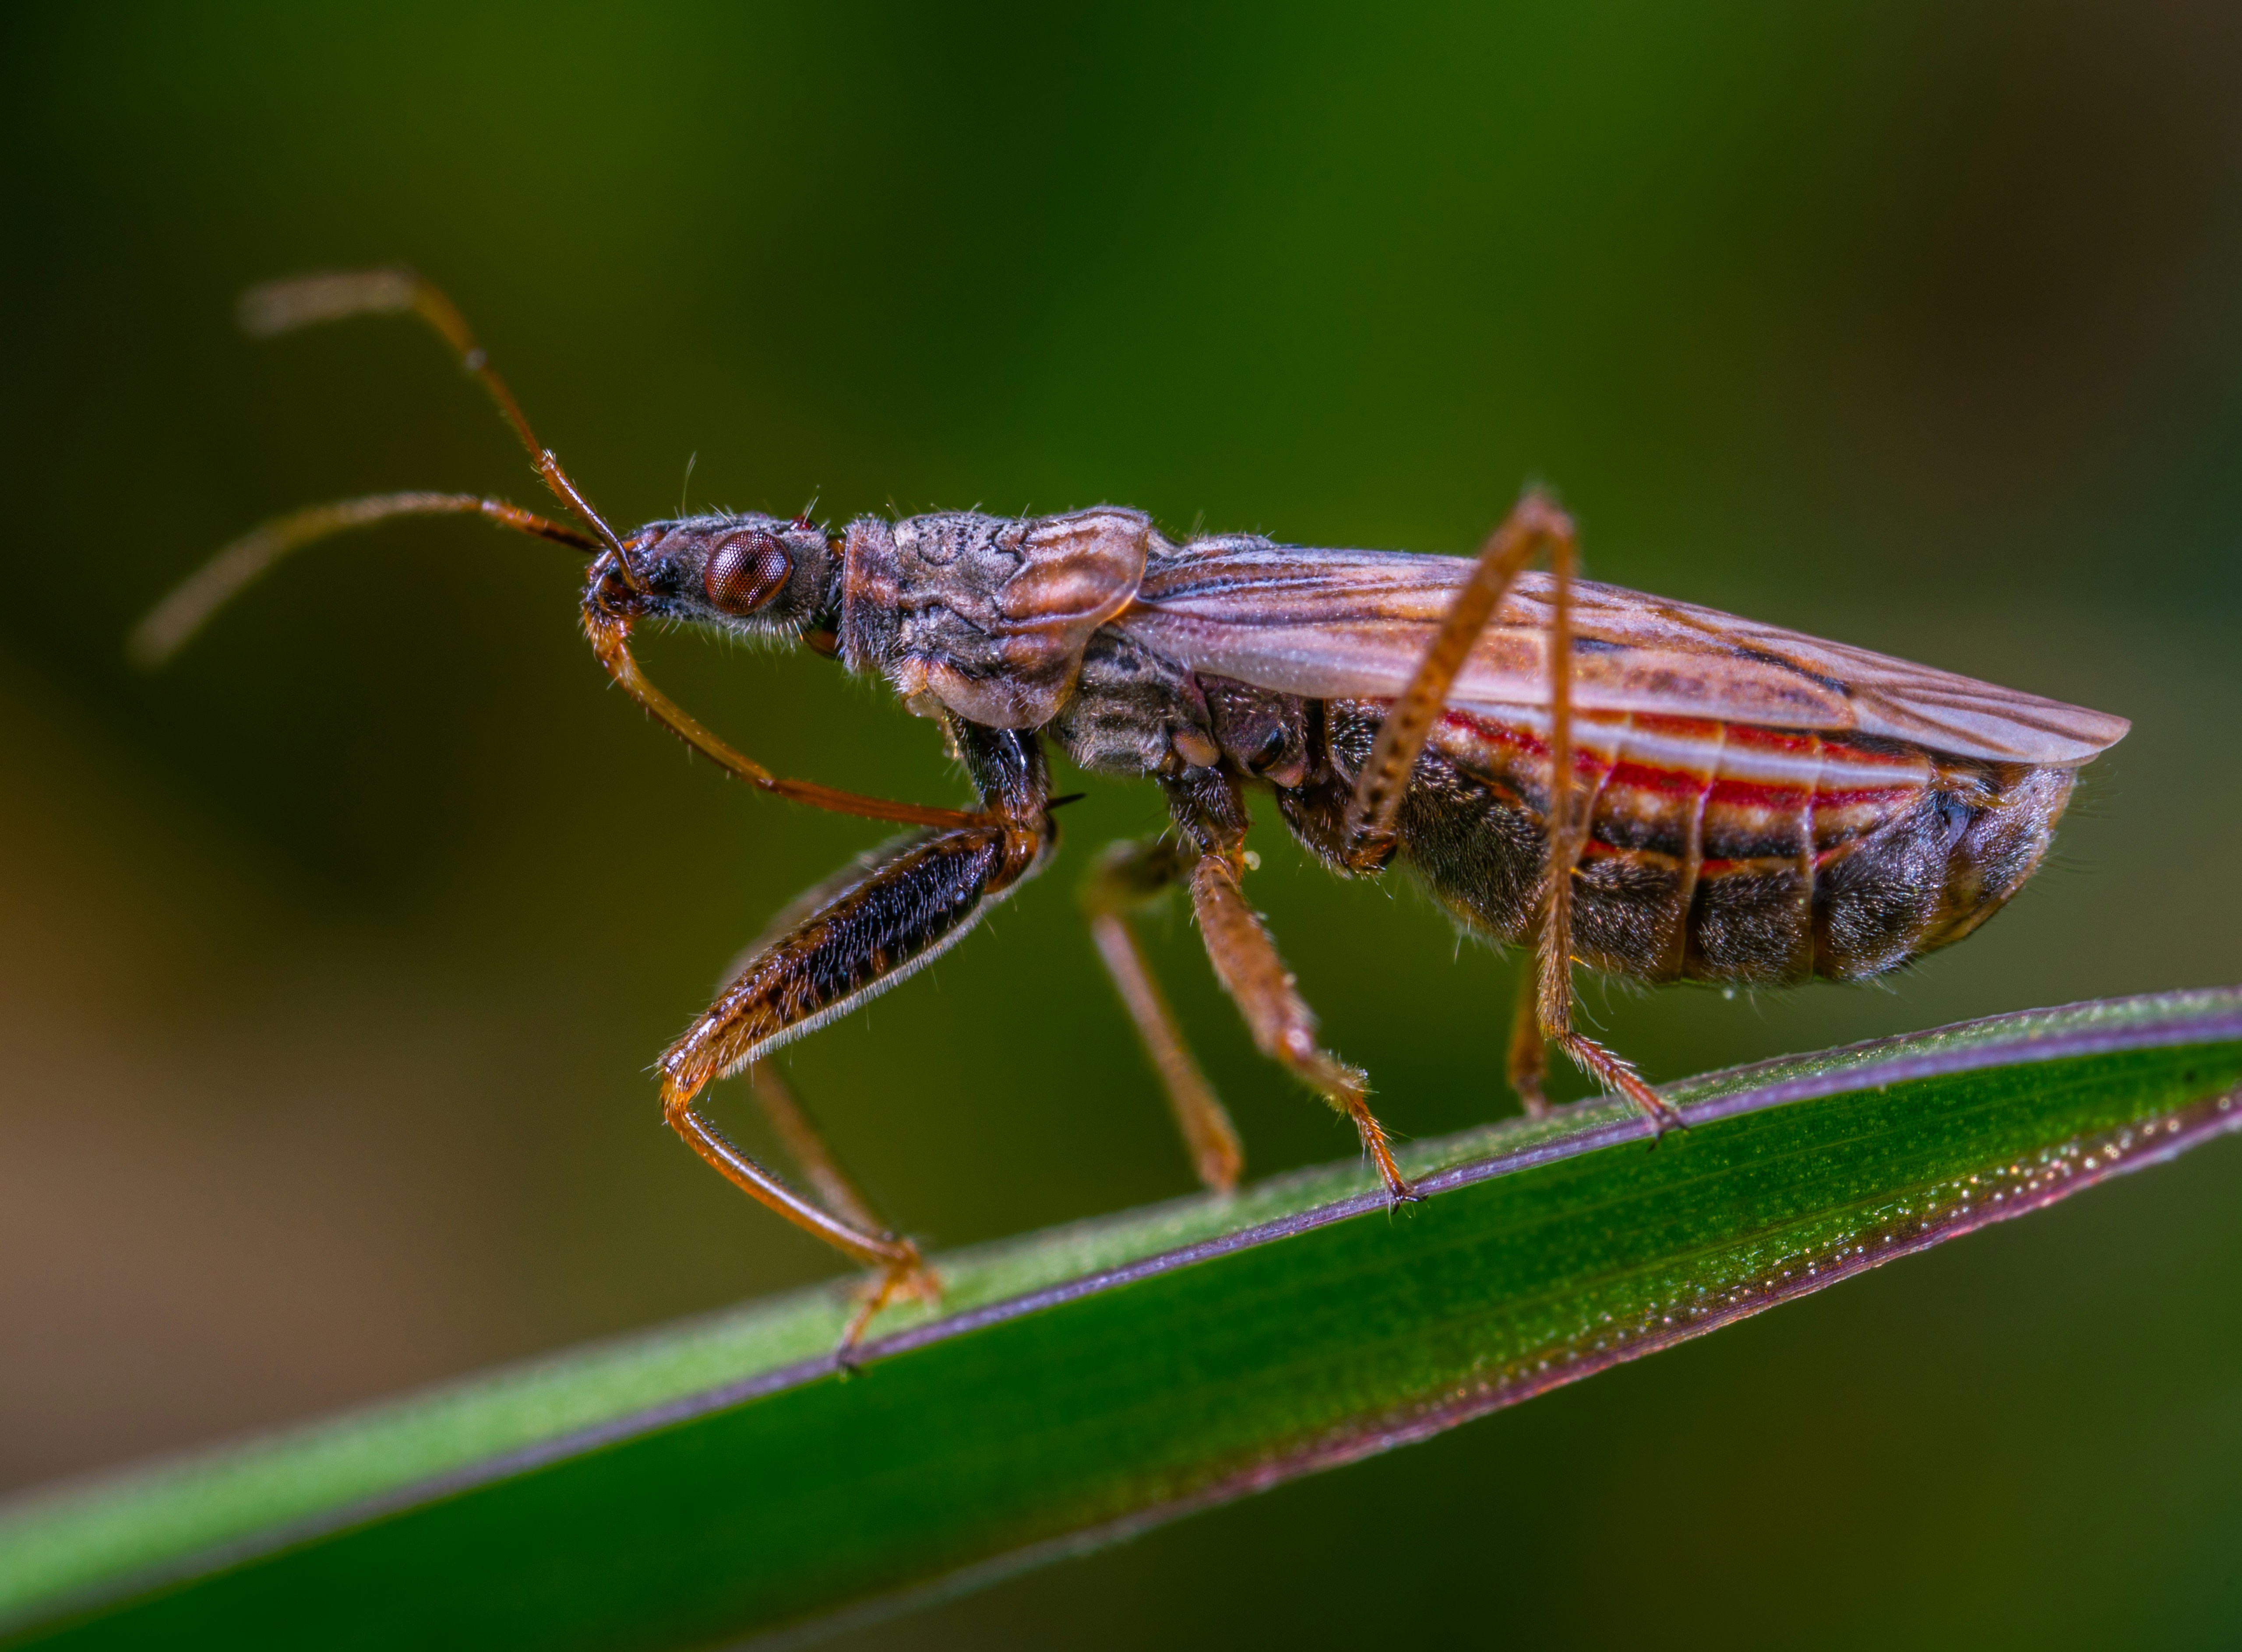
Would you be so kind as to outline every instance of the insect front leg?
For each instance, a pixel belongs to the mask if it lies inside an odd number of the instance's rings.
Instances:
[[[874,1313],[900,1293],[932,1294],[934,1283],[912,1241],[871,1226],[862,1208],[842,1214],[798,1192],[735,1145],[699,1113],[693,1104],[711,1080],[749,1066],[791,1038],[849,1010],[904,978],[962,937],[983,911],[1008,858],[1004,828],[995,825],[923,836],[897,847],[754,956],[719,999],[660,1058],[663,1118],[701,1158],[751,1198],[880,1274],[879,1283],[849,1327],[842,1346],[852,1345]]]
[[[888,1227],[843,1170],[773,1062],[759,1059],[749,1064],[747,1073],[750,1092],[788,1156],[827,1209],[861,1231],[884,1232]]]
[[[895,1243],[909,1252],[885,1259],[876,1281],[860,1295],[858,1305],[837,1344],[843,1359],[874,1317],[892,1301],[909,1299],[936,1303],[942,1293],[938,1278],[921,1263],[910,1241],[896,1239],[844,1172],[771,1061],[755,1060],[746,1071],[751,1094],[794,1165],[810,1185],[824,1211],[862,1235],[873,1235]]]
[[[822,886],[797,917],[745,960],[715,1002],[659,1059],[664,1118],[706,1162],[758,1201],[881,1275],[844,1335],[842,1347],[851,1346],[875,1313],[899,1295],[931,1293],[936,1286],[914,1244],[872,1225],[860,1199],[839,1213],[795,1191],[727,1139],[694,1106],[698,1096],[712,1080],[749,1067],[791,1039],[839,1017],[923,967],[963,937],[989,907],[1037,867],[1048,844],[1047,782],[1032,737],[1005,732],[952,730],[982,789],[988,816],[969,826],[918,834],[867,857],[856,871]],[[816,1179],[820,1164],[812,1158],[803,1167]]]
[[[1198,1177],[1213,1192],[1232,1192],[1244,1165],[1243,1148],[1234,1125],[1187,1048],[1129,920],[1129,911],[1154,901],[1189,876],[1195,858],[1170,840],[1158,839],[1144,843],[1116,843],[1103,855],[1084,883],[1081,897],[1095,944],[1158,1072]]]
[[[1215,974],[1241,1011],[1258,1048],[1319,1093],[1333,1109],[1352,1121],[1393,1201],[1416,1198],[1393,1158],[1386,1133],[1366,1104],[1367,1074],[1332,1057],[1318,1041],[1316,1016],[1302,998],[1268,930],[1243,896],[1246,811],[1236,782],[1218,770],[1203,770],[1170,787],[1171,809],[1202,851],[1189,872],[1192,907]]]

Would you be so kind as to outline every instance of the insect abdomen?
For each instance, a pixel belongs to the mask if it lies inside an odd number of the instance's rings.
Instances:
[[[1574,874],[1575,950],[1588,963],[1651,983],[1686,979],[1755,984],[1872,977],[1967,933],[2013,894],[2037,865],[2075,779],[2071,770],[1946,758],[1899,743],[1690,720],[1617,715],[1581,719],[1575,738],[1576,786],[1593,795],[1588,837]],[[1450,712],[1421,760],[1401,815],[1401,852],[1442,900],[1468,921],[1514,944],[1530,940],[1539,918],[1538,883],[1546,855],[1549,769],[1544,719],[1527,710],[1515,721]],[[1335,752],[1366,742],[1383,708],[1366,702],[1332,703],[1329,714]]]

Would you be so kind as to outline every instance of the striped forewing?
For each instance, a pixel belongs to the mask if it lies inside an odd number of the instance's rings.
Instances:
[[[1585,710],[1695,718],[1887,737],[1959,756],[2060,766],[2083,764],[2125,735],[2127,720],[1682,602],[1583,581],[1574,583],[1574,701]],[[1284,547],[1258,539],[1209,539],[1153,559],[1135,602],[1117,622],[1147,647],[1184,666],[1275,690],[1319,699],[1389,697],[1405,688],[1471,565],[1460,558]],[[1449,698],[1452,706],[1494,713],[1547,704],[1550,578],[1535,572],[1521,575],[1472,654]]]

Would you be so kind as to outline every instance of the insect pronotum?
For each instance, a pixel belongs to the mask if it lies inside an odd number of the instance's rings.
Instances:
[[[1767,984],[1875,976],[1969,933],[2015,893],[2040,862],[2080,767],[2126,733],[2124,720],[1695,607],[1577,580],[1574,525],[1546,495],[1528,492],[1473,559],[1294,547],[1246,535],[1168,541],[1142,512],[1109,507],[1021,520],[960,512],[854,520],[842,531],[754,514],[681,517],[615,534],[534,432],[451,301],[409,271],[310,276],[252,290],[241,317],[259,335],[361,313],[413,312],[433,326],[488,390],[574,525],[478,495],[406,492],[315,507],[267,524],[219,553],[135,630],[135,657],[158,663],[279,556],[331,534],[401,516],[469,513],[589,555],[581,621],[601,664],[654,717],[734,776],[780,797],[910,828],[784,910],[659,1064],[664,1118],[703,1159],[746,1192],[876,1273],[843,1337],[844,1352],[883,1305],[939,1289],[916,1246],[874,1216],[763,1058],[925,966],[1047,860],[1056,842],[1046,744],[1090,771],[1151,779],[1166,794],[1173,835],[1106,850],[1082,892],[1095,943],[1151,1056],[1202,1181],[1227,1190],[1244,1162],[1236,1131],[1183,1043],[1129,923],[1131,910],[1185,884],[1212,963],[1260,1047],[1353,1122],[1393,1199],[1413,1197],[1366,1098],[1366,1076],[1326,1051],[1266,928],[1245,898],[1247,788],[1269,789],[1294,836],[1341,875],[1377,876],[1399,860],[1467,927],[1534,950],[1507,1051],[1510,1082],[1537,1113],[1548,1044],[1663,1128],[1675,1115],[1631,1065],[1574,1025],[1575,963],[1649,982]],[[876,799],[773,775],[694,720],[644,677],[628,640],[649,619],[795,641],[888,682],[910,711],[939,722],[977,796],[966,810]],[[712,1079],[743,1071],[816,1198],[791,1187],[715,1131],[694,1105]]]

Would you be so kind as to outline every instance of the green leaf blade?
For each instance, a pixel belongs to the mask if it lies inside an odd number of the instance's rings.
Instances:
[[[490,1646],[661,1646],[733,1635],[971,1579],[1427,1434],[2165,1157],[2242,1125],[2242,991],[2215,991],[2075,1006],[1762,1066],[1675,1087],[1694,1125],[1648,1152],[1625,1111],[1601,1104],[1417,1148],[1409,1158],[1432,1198],[1389,1215],[1358,1167],[1339,1166],[1264,1185],[1229,1204],[1195,1199],[946,1260],[952,1302],[872,1344],[865,1376],[838,1381],[820,1356],[845,1306],[822,1292],[547,1363],[209,1462],[22,1508],[0,1531],[0,1588],[29,1636],[66,1645],[392,1643],[430,1627]]]

